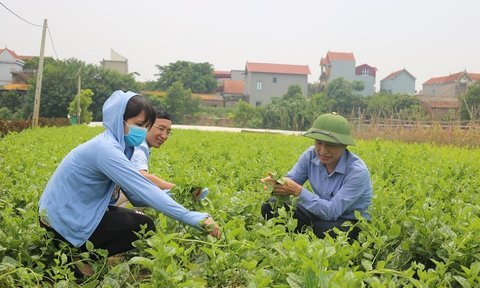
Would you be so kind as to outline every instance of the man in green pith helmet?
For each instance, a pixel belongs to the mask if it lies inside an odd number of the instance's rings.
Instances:
[[[364,162],[356,155],[347,149],[347,145],[356,145],[351,135],[349,123],[345,118],[334,112],[321,115],[316,119],[313,125],[303,136],[314,139],[314,146],[309,147],[300,157],[295,165],[279,183],[269,176],[260,180],[274,186],[273,194],[277,195],[298,197],[297,206],[293,216],[299,221],[295,232],[303,232],[306,226],[311,226],[316,236],[323,239],[327,233],[334,237],[332,228],[336,227],[342,231],[348,231],[350,227],[341,225],[347,221],[354,223],[358,221],[355,216],[355,211],[359,211],[365,219],[370,219],[367,209],[372,202],[372,189],[369,171]],[[270,204],[276,199],[272,198],[262,205],[262,216],[267,220],[277,215]],[[354,238],[358,237],[358,227],[350,231],[349,237]],[[302,186],[308,180],[313,190],[312,193]]]

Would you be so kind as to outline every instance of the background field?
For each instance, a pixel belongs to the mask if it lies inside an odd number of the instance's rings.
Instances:
[[[198,184],[211,188],[208,200],[198,204],[184,203],[195,209],[209,212],[223,227],[224,237],[217,241],[151,210],[146,212],[156,219],[158,233],[136,243],[138,251],[108,261],[103,258],[95,263],[96,274],[91,278],[75,279],[67,256],[74,254],[79,261],[88,261],[88,256],[65,248],[59,251],[53,250],[48,235],[38,225],[37,202],[51,174],[64,156],[74,147],[101,132],[102,128],[73,127],[41,128],[8,135],[0,140],[0,287],[33,286],[43,287],[48,286],[66,287],[75,285],[117,287],[359,287],[478,287],[480,283],[480,208],[478,197],[480,162],[480,149],[406,143],[381,140],[360,141],[350,149],[365,161],[371,172],[374,190],[371,222],[359,224],[363,230],[358,241],[349,242],[342,233],[335,239],[318,240],[310,233],[298,235],[286,232],[283,227],[262,220],[259,213],[261,203],[268,198],[258,180],[269,171],[287,172],[312,141],[303,137],[267,134],[212,132],[177,130],[162,148],[154,150],[151,157],[151,171],[182,186]],[[279,220],[293,227],[294,222],[286,217]]]

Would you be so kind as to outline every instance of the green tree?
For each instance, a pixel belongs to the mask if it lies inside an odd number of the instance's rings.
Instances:
[[[306,99],[303,97],[299,98],[292,98],[286,101],[286,105],[288,113],[288,118],[290,122],[288,126],[289,129],[297,131],[300,130],[304,130],[306,117]]]
[[[303,96],[302,91],[299,85],[290,85],[287,92],[280,98],[273,98],[271,103],[266,106],[264,111],[263,120],[264,125],[268,128],[279,128],[285,130],[301,130],[305,127],[307,99]]]
[[[34,70],[38,69],[39,59],[39,57],[33,57],[25,62],[25,64],[23,68],[25,70],[30,70],[30,69]],[[58,61],[50,57],[45,57],[44,60],[44,66],[49,65]]]
[[[319,115],[333,111],[334,103],[335,105],[335,100],[326,98],[325,93],[316,93],[311,96],[307,101],[305,111],[306,116],[305,123],[305,130],[311,126],[315,120]]]
[[[308,83],[308,95],[306,96],[310,97],[312,95],[317,94],[322,92],[322,85],[321,87],[320,82],[315,82],[313,83]]]
[[[8,110],[12,113],[17,115],[21,113],[27,103],[27,96],[26,92],[22,91],[9,91],[1,90],[0,93],[0,107],[4,108],[8,108]],[[13,115],[9,116],[13,118]]]
[[[415,107],[420,106],[420,101],[418,97],[407,95],[399,94],[381,93],[377,93],[365,99],[367,106],[366,110],[366,114],[373,118],[392,118],[390,117],[400,118],[400,115],[407,115],[406,110],[413,109],[418,109]]]
[[[166,110],[167,104],[167,98],[163,96],[159,96],[150,94],[148,93],[144,93],[146,94],[143,94],[150,102],[155,109],[162,110]]]
[[[241,127],[248,127],[255,128],[260,126],[262,119],[259,110],[258,110],[250,104],[241,100],[235,105],[234,116],[235,122]]]
[[[140,90],[144,91],[148,91],[157,90],[159,89],[158,85],[158,81],[145,81],[147,82],[139,83],[140,87],[139,86]]]
[[[262,124],[263,128],[270,129],[279,129],[281,125],[280,122],[280,118],[277,110],[278,105],[275,105],[276,102],[279,101],[279,98],[274,98],[271,103],[265,106],[259,106],[260,109],[260,113],[262,117]]]
[[[346,80],[343,78],[337,78],[328,83],[326,87],[325,91],[327,98],[335,101],[332,108],[333,110],[342,114],[346,114],[358,109],[362,109],[366,107],[365,103],[362,96],[358,92],[364,89],[363,88],[362,85],[356,81],[351,82]]]
[[[288,100],[295,99],[304,98],[301,88],[299,85],[290,85],[288,88],[288,89],[287,93],[282,96],[282,100]]]
[[[10,110],[9,108],[5,107],[1,107],[0,110],[0,119],[3,119],[8,120],[12,119],[12,114],[13,114]]]
[[[480,83],[475,83],[469,87],[467,92],[464,96],[460,98],[462,103],[461,118],[468,120],[476,120],[480,119]]]
[[[81,89],[80,94],[75,96],[73,100],[70,102],[68,110],[68,114],[73,115],[77,115],[78,118],[77,110],[78,108],[78,97],[80,97],[80,116],[79,123],[86,124],[90,123],[92,121],[93,117],[93,113],[88,110],[90,106],[92,103],[92,96],[95,94],[89,89]]]
[[[42,89],[40,101],[40,117],[67,117],[66,112],[71,99],[71,95],[75,95],[77,92],[76,74],[83,63],[75,58],[63,61],[57,60],[46,62],[44,68],[42,84]],[[25,107],[26,117],[30,116],[33,109],[33,102],[35,93],[36,81],[36,76],[29,80],[31,85],[27,93],[29,105]]]
[[[282,98],[282,102],[283,109],[282,113],[287,115],[286,119],[286,123],[283,124],[283,129],[302,130],[305,125],[306,115],[306,111],[307,103],[305,98],[299,85],[290,85],[287,92]]]
[[[364,90],[365,88],[365,83],[361,81],[352,81],[351,83],[350,81],[351,88],[356,92],[360,92]]]
[[[167,98],[166,102],[167,110],[173,119],[171,119],[177,123],[183,123],[185,115],[192,115],[199,110],[199,100],[192,98],[192,94],[190,90],[183,87],[182,82],[175,82],[167,91]]]
[[[290,124],[291,122],[289,118],[288,109],[287,109],[285,101],[282,99],[273,99],[271,106],[273,106],[274,110],[278,116],[280,125],[278,128],[285,130],[291,129],[290,128]]]
[[[183,87],[189,89],[194,93],[206,93],[213,92],[216,88],[216,81],[213,74],[213,66],[208,63],[196,63],[185,61],[178,61],[165,66],[155,65],[159,70],[158,88],[165,91],[176,82],[182,83]]]
[[[93,114],[93,119],[99,122],[102,118],[102,113],[103,105],[107,98],[116,90],[139,92],[140,87],[139,83],[135,81],[134,76],[130,74],[128,75],[120,74],[119,72],[107,69],[97,65],[86,65],[82,70],[82,89],[91,89],[95,96],[92,100],[92,104],[90,110]]]
[[[66,113],[71,99],[71,95],[76,95],[77,91],[78,76],[79,70],[81,74],[82,88],[91,90],[96,95],[89,110],[93,113],[93,119],[100,121],[102,118],[102,110],[103,104],[108,97],[116,90],[133,91],[138,91],[139,86],[132,75],[123,75],[115,71],[104,69],[97,65],[88,64],[76,59],[72,58],[65,60],[51,60],[46,62],[44,69],[41,98],[40,113],[40,117],[66,117]],[[30,116],[33,110],[33,104],[35,91],[36,77],[29,80],[31,86],[27,93],[27,101],[23,115],[26,118]],[[32,66],[37,62],[35,58],[27,65]]]

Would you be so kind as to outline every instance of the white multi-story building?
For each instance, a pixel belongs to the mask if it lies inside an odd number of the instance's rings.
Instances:
[[[0,86],[12,83],[13,74],[22,72],[24,67],[25,63],[15,52],[7,48],[3,48],[5,49],[0,49]]]
[[[367,64],[363,64],[359,66],[355,66],[355,58],[353,53],[337,52],[331,52],[329,51],[325,57],[321,58],[320,65],[321,68],[320,85],[324,87],[333,80],[339,78],[343,78],[348,81],[360,81],[364,83],[364,89],[360,93],[364,96],[369,96],[375,94],[375,80],[377,68],[374,67]]]

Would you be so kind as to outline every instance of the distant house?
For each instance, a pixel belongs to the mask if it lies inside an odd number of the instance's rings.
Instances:
[[[199,100],[201,105],[203,106],[220,107],[224,107],[224,100],[222,96],[217,94],[206,94],[196,93],[192,93],[192,98],[198,99]]]
[[[261,106],[271,103],[273,97],[281,97],[287,93],[289,86],[294,85],[299,85],[304,96],[307,97],[308,85],[308,76],[310,72],[309,66],[305,65],[273,64],[269,63],[259,63],[247,62],[245,68],[245,87],[244,94],[249,98],[249,103],[255,106]]]
[[[415,95],[416,93],[415,88],[415,84],[416,78],[410,73],[405,69],[401,69],[390,74],[380,81],[380,91],[389,93],[394,94]]]
[[[235,106],[238,101],[241,100],[248,102],[248,98],[244,94],[245,87],[244,74],[244,70],[236,70],[226,71],[214,70],[214,77],[217,81],[217,96],[222,97],[223,101],[223,105],[221,106],[230,107]]]
[[[102,60],[101,63],[102,67],[105,69],[113,70],[125,75],[129,73],[128,68],[128,62],[127,58],[124,57],[116,52],[112,49],[111,50],[111,59],[109,60]]]
[[[224,71],[216,70],[214,71],[213,71],[215,79],[220,80],[230,79],[231,75],[231,72],[229,71]]]
[[[222,85],[223,85],[223,81],[231,79],[231,73],[230,71],[226,71],[214,70],[213,73],[214,73],[214,77],[217,82],[217,84]]]
[[[0,49],[0,86],[7,84],[13,83],[13,74],[22,72],[25,64],[25,61],[20,58],[15,52],[7,48],[3,48],[5,49]]]
[[[192,98],[199,100],[201,105],[206,106],[219,107],[223,107],[224,105],[223,97],[217,94],[210,94],[192,93]],[[165,91],[149,90],[151,91],[143,90],[145,91],[141,91],[142,95],[147,95],[165,98],[167,97],[167,93]]]
[[[445,76],[432,78],[423,83],[423,89],[421,94],[427,96],[444,97],[457,98],[467,92],[469,86],[474,83],[480,80],[480,74],[476,73],[469,73],[465,71]]]
[[[335,52],[331,52],[329,51],[325,57],[321,58],[320,64],[321,70],[320,80],[320,84],[324,87],[331,81],[338,78],[343,78],[348,81],[355,81],[355,59],[353,53]]]
[[[244,102],[248,102],[248,98],[246,97],[244,93],[245,87],[245,82],[241,80],[225,80],[224,82],[223,91],[222,96],[223,94],[224,103],[225,107],[230,107],[235,106],[238,101],[243,100]]]
[[[215,70],[214,72],[213,70],[215,80],[217,81],[217,92],[221,92],[223,91],[224,81],[226,80],[230,80],[231,78],[231,72],[229,71],[225,71]]]
[[[435,119],[441,118],[442,116],[449,115],[453,115],[451,116],[457,115],[460,111],[461,104],[458,98],[445,97],[423,96],[419,96],[422,105],[427,112]]]
[[[369,96],[374,94],[375,92],[375,86],[376,74],[377,68],[370,66],[366,64],[362,64],[362,65],[355,67],[355,81],[360,81],[364,83],[364,89],[360,92],[364,96]]]
[[[321,58],[320,65],[321,69],[320,84],[322,88],[325,88],[328,83],[337,78],[343,78],[348,81],[360,81],[364,83],[365,87],[361,94],[364,96],[374,95],[375,91],[376,68],[367,64],[363,64],[359,66],[355,66],[355,58],[353,53],[337,52],[331,52],[329,51],[325,57]]]
[[[468,91],[468,87],[474,83],[480,81],[480,74],[474,73],[469,73],[465,71],[446,76],[436,77],[430,79],[423,83],[423,89],[419,94],[423,106],[434,116],[440,116],[448,114],[458,114],[461,104],[459,97],[463,95]]]
[[[239,81],[237,80],[244,81],[245,81],[245,70],[231,70],[230,72],[231,78],[230,76],[230,80]]]

